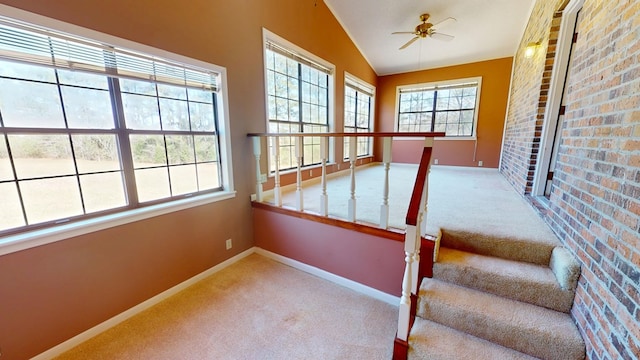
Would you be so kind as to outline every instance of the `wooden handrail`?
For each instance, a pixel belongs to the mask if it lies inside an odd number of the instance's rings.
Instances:
[[[427,179],[429,163],[431,159],[432,149],[431,147],[424,147],[417,174],[406,217],[406,224],[409,225],[417,226],[418,216],[420,211],[422,195]]]
[[[372,137],[376,138],[385,137],[421,137],[425,138],[442,137],[446,136],[444,132],[377,132],[343,133],[336,132],[332,133],[248,133],[247,137],[287,137],[291,136],[293,137],[297,136],[308,137]]]

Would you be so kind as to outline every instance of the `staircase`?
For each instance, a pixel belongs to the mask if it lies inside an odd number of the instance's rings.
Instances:
[[[569,313],[572,305],[580,268],[566,249],[545,243],[496,239],[476,234],[443,231],[436,262],[433,267],[433,278],[424,278],[419,289],[416,316],[409,338],[408,359],[415,359],[585,359],[584,343]]]

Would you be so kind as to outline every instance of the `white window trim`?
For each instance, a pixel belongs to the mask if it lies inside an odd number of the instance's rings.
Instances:
[[[349,83],[356,87],[369,92],[371,97],[370,122],[370,132],[375,132],[375,125],[376,87],[346,71],[344,73],[344,85],[346,89]],[[365,158],[374,156],[373,151],[373,145],[372,138],[369,138],[370,147],[371,153],[367,155],[360,156],[357,158]],[[344,159],[348,159],[348,154],[343,154]],[[344,130],[344,111],[343,113],[343,132]]]
[[[234,198],[236,194],[233,181],[230,127],[226,68],[120,38],[8,6],[0,3],[0,16],[6,17],[97,41],[111,44],[132,50],[211,70],[220,73],[219,93],[221,98],[218,104],[218,133],[220,145],[220,157],[222,173],[223,190],[212,194],[196,195],[189,198],[171,201],[151,206],[124,211],[62,225],[0,237],[0,256],[22,250],[109,228],[185,209],[228,199]]]
[[[327,106],[328,116],[328,132],[335,132],[335,65],[319,57],[283,38],[265,28],[262,28],[263,38],[262,48],[263,50],[263,65],[264,87],[265,125],[268,133],[269,126],[268,91],[267,87],[268,81],[266,67],[267,69],[266,57],[266,46],[268,42],[273,42],[291,51],[293,51],[308,59],[314,61],[330,70],[328,78],[328,102]],[[335,148],[334,139],[330,137],[329,146],[329,162],[333,162],[335,158]],[[272,155],[268,151],[267,157],[268,165]]]
[[[477,127],[482,85],[482,76],[477,77],[463,78],[443,81],[432,82],[406,85],[401,85],[396,87],[395,115],[394,116],[394,132],[397,132],[399,119],[399,103],[401,90],[416,89],[426,87],[431,87],[446,86],[470,82],[476,82],[478,83],[474,115],[473,132],[472,136],[435,137],[434,140],[451,140],[455,141],[464,140],[477,140]],[[424,138],[400,137],[394,137],[393,140],[421,140]]]

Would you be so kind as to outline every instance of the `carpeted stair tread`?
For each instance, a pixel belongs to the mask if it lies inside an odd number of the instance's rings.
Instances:
[[[511,299],[521,301],[559,311],[569,313],[573,302],[574,292],[562,289],[558,283],[550,267],[476,254],[449,248],[440,247],[438,259],[433,268],[433,277],[448,282],[467,287],[473,288]]]
[[[433,360],[493,360],[497,359],[504,360],[535,360],[536,358],[528,355],[496,344],[485,340],[434,322],[416,317],[409,339],[409,343],[408,360],[428,359]]]
[[[584,343],[572,319],[568,314],[513,300],[476,290],[429,278],[425,278],[420,286],[417,315],[421,317],[484,339],[542,359],[556,359],[560,360],[584,359],[585,353]]]
[[[442,228],[442,233],[441,246],[479,254],[541,265],[548,266],[552,252],[555,247],[560,245],[556,239],[551,238],[547,241],[539,240],[522,239],[513,237],[500,238],[492,234],[487,234]]]

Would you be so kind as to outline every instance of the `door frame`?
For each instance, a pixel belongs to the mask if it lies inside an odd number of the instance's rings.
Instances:
[[[578,11],[583,7],[584,0],[571,0],[563,10],[556,48],[556,53],[554,59],[549,91],[548,100],[544,115],[545,121],[543,126],[537,165],[534,174],[534,181],[532,191],[532,196],[544,196],[545,187],[547,182],[547,176],[553,151],[554,140],[561,106],[566,75],[569,71],[568,67],[574,31],[576,28],[576,23]]]

